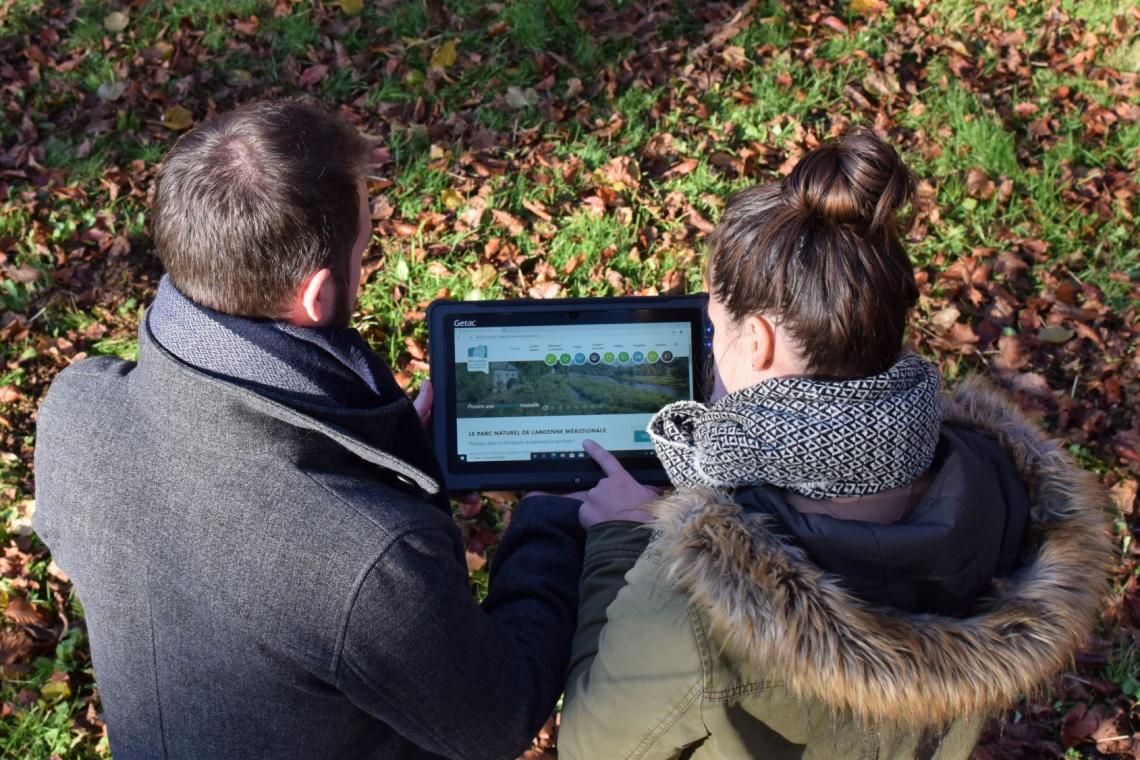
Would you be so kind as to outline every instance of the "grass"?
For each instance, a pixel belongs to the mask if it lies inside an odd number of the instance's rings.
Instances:
[[[985,9],[985,29],[974,28],[974,2],[934,0],[917,37],[907,37],[915,3],[893,0],[884,15],[864,20],[844,4],[815,10],[838,15],[851,31],[843,35],[814,26],[810,65],[801,52],[810,7],[763,0],[728,41],[744,62],[702,45],[724,20],[698,2],[666,4],[650,38],[633,4],[568,0],[457,1],[446,3],[452,20],[439,27],[424,2],[366,3],[359,16],[348,16],[335,4],[200,0],[121,4],[84,0],[78,4],[14,0],[0,19],[0,54],[25,77],[4,90],[11,100],[0,126],[3,150],[28,140],[51,182],[7,178],[8,196],[0,195],[1,272],[31,266],[34,278],[0,275],[0,331],[13,314],[28,324],[28,334],[0,343],[0,388],[13,388],[22,398],[0,405],[0,511],[5,517],[4,541],[38,558],[0,586],[78,620],[82,614],[71,594],[60,611],[43,547],[14,530],[31,493],[32,413],[47,383],[77,352],[133,358],[138,350],[134,332],[158,273],[146,234],[146,192],[153,170],[178,133],[161,126],[164,109],[181,104],[196,118],[266,94],[301,92],[296,76],[317,64],[330,69],[308,92],[353,114],[392,154],[374,188],[391,210],[366,258],[372,271],[361,294],[357,325],[406,382],[422,378],[427,368],[411,360],[406,342],[424,343],[423,307],[435,297],[478,299],[524,296],[540,276],[572,296],[654,291],[675,271],[688,289],[700,288],[701,234],[691,222],[694,213],[714,223],[732,191],[775,176],[785,156],[847,124],[876,118],[852,100],[853,89],[874,102],[908,163],[931,188],[938,215],[910,252],[935,281],[927,296],[944,298],[939,270],[980,247],[1006,252],[1027,238],[1047,242],[1047,256],[1031,265],[1032,282],[1043,283],[1060,268],[1103,291],[1106,304],[1121,315],[1134,306],[1140,271],[1136,197],[1117,203],[1096,218],[1071,195],[1090,173],[1136,172],[1140,124],[1121,119],[1095,135],[1085,122],[1091,108],[1116,108],[1122,96],[1097,72],[1105,67],[1134,72],[1140,64],[1140,39],[1114,37],[1113,20],[1130,12],[1130,0],[1061,0],[1074,54],[1085,30],[1106,40],[1083,69],[1048,65],[1048,7],[995,0]],[[82,718],[94,688],[82,628],[76,625],[56,647],[4,678],[0,698],[12,711],[0,721],[0,755],[31,758],[107,756],[107,745]],[[615,188],[605,171],[617,157],[643,158],[663,135],[671,138],[671,161],[694,160],[688,172],[643,172],[634,187]],[[1115,648],[1103,675],[1138,700],[1136,650]],[[1030,65],[1018,75],[1006,74],[997,34],[1024,32]],[[967,180],[972,169],[1014,183],[1012,199],[973,197]],[[883,97],[867,86],[869,75],[886,67],[899,74],[900,93]],[[1074,442],[1081,461],[1105,476],[1108,447]],[[956,75],[951,45],[955,41],[971,52],[981,81]],[[52,58],[30,78],[23,51],[34,42]],[[978,359],[947,355],[943,367],[953,376],[978,369]],[[457,63],[433,71],[432,55],[449,40],[456,44]],[[487,510],[467,528],[501,529],[497,512]],[[129,23],[120,33],[107,30],[108,15],[125,7]],[[51,696],[54,673],[68,675],[72,696]],[[478,132],[492,132],[494,145],[479,152],[471,147]],[[474,590],[486,593],[487,572],[473,572]],[[1034,119],[1049,117],[1048,136],[1035,135]],[[128,87],[115,99],[105,98],[114,82]],[[108,245],[118,235],[128,241],[127,253]],[[1038,113],[1020,117],[1016,104],[1032,104]],[[512,87],[530,104],[510,105]],[[755,159],[725,165],[747,150]]]

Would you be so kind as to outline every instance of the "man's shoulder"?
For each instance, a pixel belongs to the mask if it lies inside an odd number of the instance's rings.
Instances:
[[[117,416],[122,414],[123,398],[130,374],[136,367],[136,363],[112,357],[100,356],[82,360],[66,367],[53,379],[41,403],[37,417],[37,443],[54,429],[70,429],[81,421],[101,414]]]
[[[91,393],[100,389],[112,390],[125,385],[130,374],[137,366],[135,362],[107,356],[98,356],[84,359],[68,366],[58,373],[51,383],[44,404],[59,405],[81,400],[88,406],[93,399]]]

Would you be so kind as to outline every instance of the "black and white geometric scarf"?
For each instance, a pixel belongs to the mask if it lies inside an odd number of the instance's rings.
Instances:
[[[746,485],[772,484],[815,499],[867,495],[905,486],[928,470],[933,460],[946,407],[938,367],[916,355],[905,351],[895,365],[881,374],[861,379],[829,382],[802,378],[777,378],[734,392],[709,405],[691,401],[671,403],[654,416],[647,429],[673,486],[728,488]]]

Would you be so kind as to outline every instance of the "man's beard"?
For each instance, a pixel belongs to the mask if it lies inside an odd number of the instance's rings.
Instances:
[[[356,304],[356,294],[349,292],[349,279],[348,267],[343,267],[333,275],[337,293],[340,297],[338,298],[331,323],[334,327],[347,328],[351,326],[352,315]]]

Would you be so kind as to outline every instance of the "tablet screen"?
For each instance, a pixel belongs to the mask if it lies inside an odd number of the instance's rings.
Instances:
[[[645,429],[652,415],[670,402],[694,398],[693,326],[690,321],[665,321],[514,326],[456,327],[453,333],[455,365],[454,385],[455,453],[459,462],[532,462],[586,458],[580,443],[589,437],[617,455],[651,455],[653,446]]]

